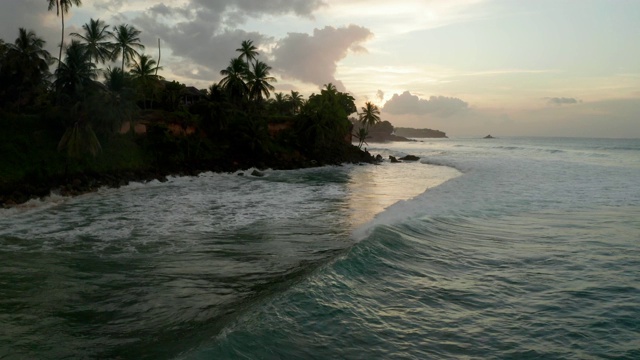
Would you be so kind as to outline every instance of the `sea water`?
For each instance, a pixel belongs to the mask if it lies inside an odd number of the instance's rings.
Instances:
[[[375,145],[367,150],[385,156],[420,155],[419,162],[265,172],[265,177],[207,173],[196,177],[171,178],[165,183],[136,184],[72,198],[53,197],[0,212],[0,359],[75,359],[82,358],[169,359],[373,359],[543,358],[547,359],[640,358],[640,140],[535,138],[445,139]]]

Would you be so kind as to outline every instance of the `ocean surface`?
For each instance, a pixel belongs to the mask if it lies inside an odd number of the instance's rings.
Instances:
[[[549,138],[503,138],[495,139],[441,139],[407,143],[375,144],[368,151],[382,156],[412,154],[422,157],[419,162],[264,172],[265,177],[210,173],[100,191],[73,198],[56,196],[0,211],[0,359],[640,359],[640,140]]]

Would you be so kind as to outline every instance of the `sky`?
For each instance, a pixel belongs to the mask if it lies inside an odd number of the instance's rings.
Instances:
[[[227,67],[243,40],[252,40],[259,48],[259,59],[273,67],[276,92],[298,91],[307,97],[329,83],[353,95],[359,109],[367,100],[379,106],[382,120],[388,120],[395,126],[438,129],[452,137],[497,136],[558,136],[640,138],[640,0],[251,0],[82,0],[82,7],[72,7],[66,18],[66,33],[82,32],[81,26],[91,18],[100,19],[111,25],[129,24],[141,30],[146,53],[157,59],[160,38],[162,76],[204,89],[221,79],[219,71]],[[0,38],[12,43],[21,27],[32,29],[47,41],[47,49],[57,57],[60,41],[60,20],[44,0],[0,0]]]

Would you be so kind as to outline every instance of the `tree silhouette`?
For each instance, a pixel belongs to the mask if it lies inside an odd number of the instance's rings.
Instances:
[[[62,55],[62,51],[64,47],[64,28],[65,30],[64,14],[68,13],[69,10],[73,5],[80,6],[82,5],[81,0],[48,0],[48,10],[51,11],[55,6],[56,10],[56,15],[61,17],[62,30],[61,31],[61,39],[59,55],[58,60],[61,61]],[[60,61],[57,66],[60,67]]]
[[[92,59],[96,62],[104,63],[108,60],[112,60],[112,51],[114,47],[114,44],[107,40],[113,35],[108,30],[109,26],[99,19],[98,20],[90,19],[90,22],[83,25],[82,27],[85,31],[84,35],[77,33],[71,33],[71,35],[83,41],[87,52],[91,59]]]
[[[358,114],[359,116],[359,121],[367,128],[371,127],[380,122],[380,112],[377,106],[370,102],[366,102],[364,107],[360,108],[362,112]]]
[[[131,25],[123,24],[118,26],[114,27],[114,32],[111,34],[115,41],[113,52],[113,57],[114,59],[122,55],[122,63],[121,67],[124,71],[125,62],[128,66],[135,57],[140,56],[140,55],[136,49],[144,50],[144,45],[140,43],[140,39],[139,36],[141,32]]]
[[[247,67],[251,66],[250,65],[250,61],[252,61],[256,59],[256,57],[260,54],[256,51],[257,49],[258,48],[254,46],[252,40],[243,40],[240,48],[236,49],[237,52],[241,52],[240,53],[239,59],[245,58]]]
[[[228,93],[232,100],[237,101],[239,100],[249,93],[249,88],[245,82],[246,77],[247,79],[248,68],[245,62],[244,62],[239,58],[233,58],[227,68],[220,71],[220,75],[225,76],[219,83],[222,88]]]
[[[134,62],[133,66],[130,72],[134,81],[137,82],[141,89],[145,106],[146,104],[147,97],[152,94],[159,84],[158,81],[162,79],[160,76],[156,75],[157,70],[162,68],[158,67],[156,61],[149,56],[144,54],[139,56],[138,60]],[[153,107],[153,101],[152,99],[151,107]]]
[[[302,95],[301,96],[299,92],[292,90],[290,96],[289,94],[288,99],[290,103],[293,114],[297,114],[302,106],[303,106],[304,102]]]
[[[257,60],[253,66],[253,70],[248,75],[248,85],[250,90],[249,95],[251,99],[261,103],[264,98],[269,98],[270,92],[274,90],[274,87],[268,82],[276,82],[276,79],[269,74],[271,69],[272,68],[265,63]]]
[[[94,85],[94,81],[97,77],[96,65],[92,62],[90,57],[85,47],[78,40],[73,40],[70,45],[66,48],[64,62],[60,62],[58,68],[55,73],[56,79],[54,84],[59,91],[73,97],[81,96],[86,88]]]
[[[42,88],[49,73],[49,65],[51,62],[51,55],[43,48],[46,42],[32,31],[20,27],[18,36],[13,44],[3,44],[0,49],[3,54],[0,60],[0,98],[1,102],[8,100],[12,101],[19,100],[18,105],[28,103],[35,93],[37,88]]]

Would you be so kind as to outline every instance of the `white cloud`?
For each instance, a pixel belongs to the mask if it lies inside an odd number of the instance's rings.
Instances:
[[[279,41],[273,51],[274,61],[274,68],[286,78],[292,78],[321,86],[330,82],[343,91],[344,86],[335,76],[338,61],[346,57],[349,51],[356,52],[367,51],[360,45],[374,35],[369,29],[355,25],[350,26],[337,28],[328,26],[321,29],[315,29],[312,35],[301,33],[289,33],[287,37]]]
[[[406,114],[424,115],[429,114],[441,117],[448,117],[457,113],[466,111],[468,108],[468,103],[458,98],[441,96],[432,96],[428,99],[422,99],[415,95],[412,95],[409,91],[405,91],[401,95],[395,94],[392,97],[384,106],[382,110],[386,113],[401,115]]]

